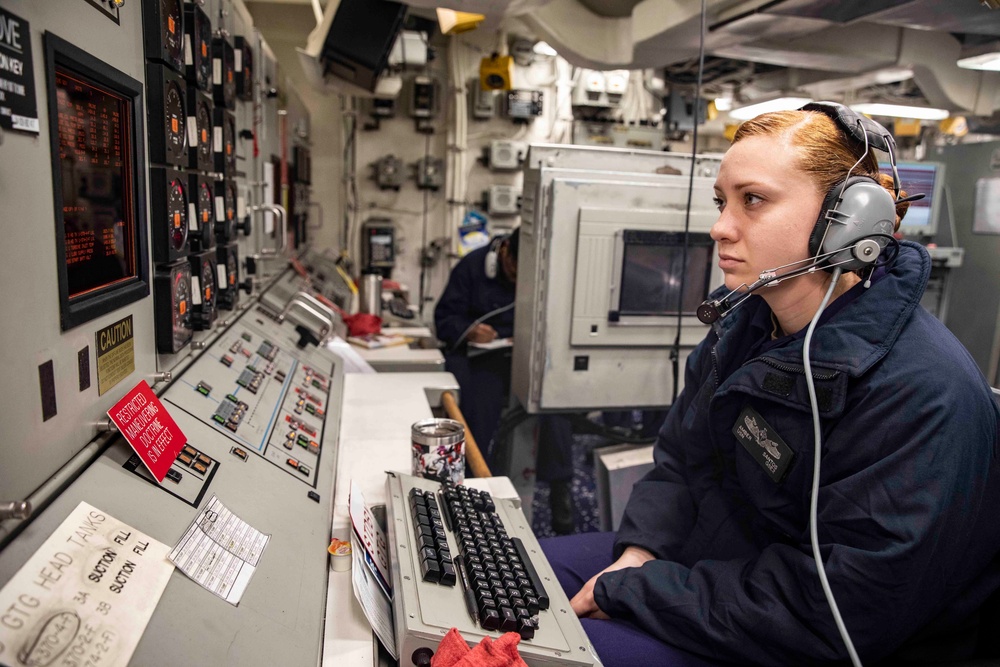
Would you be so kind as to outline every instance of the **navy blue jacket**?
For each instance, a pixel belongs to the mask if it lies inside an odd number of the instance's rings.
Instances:
[[[897,262],[878,280],[815,329],[811,356],[820,409],[823,451],[818,512],[818,534],[827,577],[861,660],[873,662],[905,652],[962,659],[975,646],[977,610],[1000,585],[1000,466],[997,459],[999,411],[978,368],[951,332],[918,305],[930,272],[930,258],[920,246],[902,242]],[[629,619],[663,641],[704,656],[745,665],[822,664],[847,658],[820,585],[810,546],[808,520],[814,444],[812,418],[801,359],[803,336],[790,336],[756,354],[747,338],[761,333],[750,325],[768,305],[756,295],[720,323],[692,353],[687,363],[684,390],[668,416],[655,447],[655,468],[634,486],[616,541],[615,558],[630,544],[650,550],[658,560],[602,575],[595,586],[595,602],[611,617]],[[791,449],[792,462],[782,480],[776,482],[733,432],[746,405]]]
[[[448,283],[435,309],[436,336],[451,349],[473,321],[498,308],[513,303],[515,296],[515,285],[506,279],[498,262],[496,279],[487,277],[485,269],[485,260],[489,246],[472,251],[460,261],[451,272]],[[484,322],[496,329],[499,339],[513,336],[514,308],[492,317]]]

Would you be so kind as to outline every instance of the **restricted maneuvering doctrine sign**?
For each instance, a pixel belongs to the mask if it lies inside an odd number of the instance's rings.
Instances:
[[[186,438],[149,386],[146,381],[142,380],[108,411],[108,415],[157,481],[161,483],[181,449],[186,442]]]

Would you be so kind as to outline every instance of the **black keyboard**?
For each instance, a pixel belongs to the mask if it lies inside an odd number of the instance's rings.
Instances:
[[[471,592],[475,612],[470,604],[470,612],[477,623],[485,630],[516,631],[525,639],[531,639],[537,626],[537,612],[548,608],[549,599],[520,539],[508,535],[489,493],[463,486],[443,485],[442,492],[446,521],[453,532],[460,549],[459,564],[464,586]]]

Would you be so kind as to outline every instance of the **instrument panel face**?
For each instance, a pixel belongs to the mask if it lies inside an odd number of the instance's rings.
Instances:
[[[235,129],[236,122],[234,113],[223,108],[216,106],[214,111],[213,130],[214,171],[229,177],[233,176],[236,170]]]
[[[217,258],[218,296],[217,304],[220,309],[227,310],[234,310],[239,302],[239,275],[238,248],[236,243],[217,246]]]
[[[234,49],[229,40],[221,37],[216,37],[213,41],[213,97],[216,105],[231,110],[235,109],[236,93],[236,88],[234,56]]]
[[[264,330],[249,322],[241,322],[226,331],[199,360],[178,379],[164,395],[165,399],[233,440],[238,447],[264,458],[294,478],[315,488],[331,391],[330,380],[335,368],[315,368],[298,360],[296,355],[274,343]]]
[[[212,211],[214,204],[213,182],[210,177],[200,174],[188,174],[189,190],[189,244],[192,250],[202,250],[214,247],[215,243],[214,224],[212,218]]]
[[[188,168],[207,172],[213,170],[213,107],[209,96],[193,86],[189,86],[187,91],[188,113],[188,137],[189,151]]]
[[[180,260],[176,263],[160,268],[154,277],[155,326],[157,349],[161,354],[175,354],[190,342],[193,336],[193,330],[191,318],[192,280],[190,264],[185,260]]]
[[[178,72],[184,72],[184,62],[183,43],[185,31],[185,17],[182,7],[182,0],[147,0],[143,5],[145,47],[146,59],[164,62]]]
[[[234,67],[236,75],[236,95],[241,101],[253,101],[253,51],[250,42],[242,36],[236,36],[234,50]]]
[[[187,166],[188,161],[187,148],[188,144],[186,127],[187,115],[187,84],[182,78],[163,65],[152,63],[147,66],[147,84],[149,124],[149,140],[150,162],[171,165],[181,168]]]
[[[219,244],[227,243],[235,239],[235,224],[237,195],[235,183],[230,179],[215,181],[215,225],[216,239]]]
[[[186,255],[188,250],[189,214],[188,178],[182,173],[173,169],[161,167],[150,167],[150,196],[151,212],[150,219],[154,261],[164,263],[171,262]]]
[[[211,21],[206,13],[198,5],[188,5],[185,9],[185,53],[186,75],[189,81],[199,89],[207,93],[212,93],[212,30]]]
[[[193,328],[198,331],[207,330],[214,324],[217,314],[216,301],[217,297],[216,282],[216,265],[215,252],[208,250],[204,252],[192,254],[188,258],[191,265],[192,321]]]

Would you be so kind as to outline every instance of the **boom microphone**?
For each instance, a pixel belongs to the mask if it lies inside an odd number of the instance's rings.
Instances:
[[[856,260],[868,265],[874,264],[882,250],[882,246],[873,238],[865,238],[850,246],[852,256],[842,261],[823,267],[819,266],[821,260],[847,249],[847,247],[771,269],[766,269],[759,274],[758,280],[748,286],[744,283],[720,299],[704,301],[696,310],[697,317],[703,324],[711,324],[723,318],[749,298],[756,290],[768,285],[775,285],[788,279],[812,273],[819,270],[852,262]],[[805,262],[812,262],[807,266],[778,275],[778,271]],[[738,299],[731,301],[731,297],[739,292]],[[745,293],[739,291],[746,287]]]

